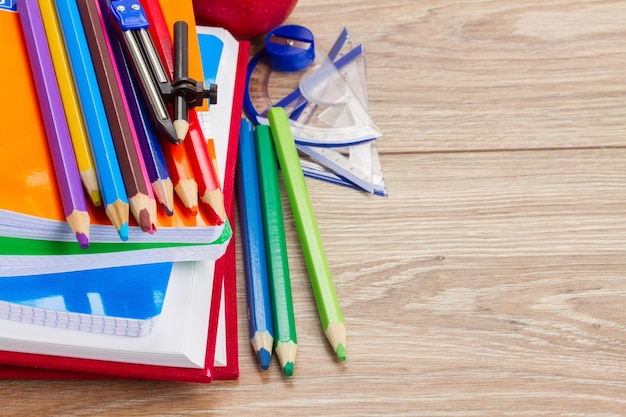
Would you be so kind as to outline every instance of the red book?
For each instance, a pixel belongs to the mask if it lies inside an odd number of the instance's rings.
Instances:
[[[209,320],[204,368],[197,368],[151,365],[104,360],[15,352],[6,350],[0,352],[0,378],[57,379],[148,379],[186,382],[207,383],[215,379],[236,379],[239,373],[238,362],[235,243],[234,232],[225,254],[216,261]],[[239,128],[245,84],[247,63],[250,44],[245,41],[238,41],[236,67],[228,70],[234,78],[234,87],[232,93],[232,103],[217,103],[232,106],[226,153],[226,162],[223,172],[223,187],[226,211],[231,227],[234,227],[234,176],[238,146]],[[215,137],[216,142],[221,138]]]

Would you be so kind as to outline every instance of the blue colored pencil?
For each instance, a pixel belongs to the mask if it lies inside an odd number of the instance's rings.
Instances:
[[[77,89],[88,134],[107,215],[117,230],[122,240],[128,240],[129,204],[104,107],[100,89],[97,82],[96,75],[76,1],[72,0],[56,0],[56,6]]]
[[[167,169],[164,155],[155,129],[149,115],[146,103],[142,95],[139,85],[136,81],[129,63],[124,54],[123,48],[112,24],[106,24],[112,49],[119,72],[122,85],[126,95],[131,118],[135,125],[137,137],[148,175],[155,196],[164,209],[167,215],[172,215],[174,208],[174,188]],[[99,0],[101,9],[109,11],[110,6],[110,0]]]
[[[263,369],[268,370],[273,346],[274,333],[272,321],[268,275],[261,205],[254,138],[253,127],[250,121],[242,118],[240,133],[239,151],[236,175],[236,186],[242,237],[242,244],[248,308],[249,328],[251,343]]]
[[[37,0],[20,0],[17,4],[18,11],[38,96],[56,179],[66,220],[81,247],[86,248],[89,244],[90,217],[87,211],[87,205],[77,164],[53,64],[49,49],[42,17]]]
[[[294,371],[297,348],[296,324],[293,306],[290,276],[279,179],[277,158],[269,126],[265,125],[258,125],[254,130],[258,171],[259,188],[260,192],[267,260],[268,278],[274,330],[274,352],[277,357],[286,376],[291,376]]]

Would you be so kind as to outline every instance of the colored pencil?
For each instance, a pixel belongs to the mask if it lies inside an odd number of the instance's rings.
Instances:
[[[56,0],[56,6],[73,74],[91,149],[96,168],[105,209],[107,215],[118,232],[122,240],[128,240],[129,205],[107,118],[94,67],[90,54],[85,34],[79,13],[77,4],[75,0]]]
[[[39,0],[39,5],[57,80],[72,142],[75,156],[82,183],[93,205],[97,207],[102,205],[102,198],[85,126],[75,85],[54,3],[54,0]]]
[[[121,88],[119,77],[109,46],[109,42],[98,1],[90,0],[77,0],[78,8],[83,24],[102,96],[125,186],[129,202],[131,212],[143,231],[148,232],[155,232],[156,205],[151,188],[148,182],[143,160],[139,155],[139,148],[135,146],[136,138],[134,127],[130,121],[124,94]]]
[[[273,324],[271,310],[261,206],[253,128],[251,123],[246,119],[242,119],[241,124],[238,161],[236,171],[236,188],[239,205],[239,215],[241,227],[244,270],[248,308],[249,331],[251,343],[263,370],[267,370],[269,366],[273,347]]]
[[[165,160],[167,165],[174,188],[176,194],[182,202],[185,207],[193,214],[197,213],[198,207],[198,185],[193,175],[193,171],[186,150],[184,146],[177,145],[170,142],[164,138],[159,137],[159,141],[164,151]]]
[[[188,114],[189,129],[187,137],[183,143],[186,149],[198,187],[200,201],[206,205],[215,216],[216,223],[220,224],[227,219],[225,210],[223,192],[220,186],[216,168],[213,164],[207,150],[206,141],[195,109],[189,109]],[[155,42],[156,49],[171,79],[174,74],[173,46],[170,32],[168,28],[158,0],[145,0],[144,9],[151,24],[149,30]]]
[[[275,149],[272,139],[270,129],[267,125],[258,125],[255,130],[255,140],[258,172],[267,261],[268,274],[274,331],[274,351],[280,362],[285,376],[293,375],[297,348],[297,338],[286,243],[282,205]]]
[[[129,105],[129,101],[120,69],[116,55],[117,37],[114,32],[111,12],[111,0],[99,0],[95,6],[99,13],[100,23],[103,29],[104,39],[106,43],[116,79],[121,93],[121,97],[124,109],[125,120],[127,120],[130,133],[130,137],[125,137],[129,140],[125,145],[129,158],[138,161],[140,172],[137,176],[147,192],[148,200],[148,211],[150,218],[147,228],[138,221],[143,230],[152,233],[156,231],[157,211],[157,205],[155,196],[149,179],[145,162],[138,139],[138,135]],[[124,52],[120,52],[120,58],[121,60]]]
[[[185,147],[197,182],[200,201],[206,205],[211,210],[215,216],[215,221],[220,224],[227,219],[224,202],[224,197],[218,179],[216,168],[213,164],[208,152],[205,136],[203,132],[195,109],[189,109],[189,130],[187,138],[183,143]]]
[[[294,217],[311,282],[323,329],[327,338],[340,361],[346,360],[346,329],[326,256],[301,167],[299,158],[287,115],[282,107],[273,107],[268,113],[271,132],[289,200]]]
[[[131,82],[130,87],[126,90],[129,94],[131,112],[136,123],[139,143],[146,167],[147,173],[155,196],[160,203],[167,215],[173,215],[174,205],[174,187],[169,172],[163,151],[159,141],[157,133],[153,126],[146,108],[146,104],[138,89],[136,84]],[[131,69],[126,66],[128,72]],[[136,107],[136,111],[132,109]]]
[[[34,79],[42,113],[44,124],[64,212],[67,222],[81,247],[87,248],[89,244],[90,217],[87,211],[87,206],[74,153],[69,131],[57,82],[40,11],[37,0],[20,0],[17,5]]]
[[[139,84],[135,81],[132,69],[124,53],[122,45],[111,24],[107,24],[110,45],[117,67],[123,91],[125,92],[130,116],[134,125],[138,144],[146,169],[147,176],[151,184],[153,194],[164,209],[167,215],[173,215],[174,206],[173,185],[171,181],[162,150],[158,140],[156,131],[147,108],[147,104],[140,89]],[[109,0],[103,0],[99,3],[102,9],[110,7]]]

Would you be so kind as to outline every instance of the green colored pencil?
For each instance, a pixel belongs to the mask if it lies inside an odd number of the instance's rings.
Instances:
[[[267,112],[272,135],[297,229],[310,278],[319,314],[325,334],[340,361],[346,360],[346,329],[327,260],[314,214],[291,129],[289,125],[288,118],[283,108],[276,107]]]
[[[255,134],[257,153],[257,162],[261,199],[262,215],[264,226],[268,274],[270,289],[272,314],[274,329],[274,349],[286,376],[292,376],[294,368],[297,348],[297,341],[295,319],[293,305],[282,207],[275,150],[269,127],[265,125],[258,125],[255,130]]]

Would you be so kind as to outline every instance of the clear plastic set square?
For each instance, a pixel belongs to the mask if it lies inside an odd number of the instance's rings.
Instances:
[[[317,44],[310,30],[299,25],[284,25],[270,32],[265,39],[265,47],[249,61],[244,106],[247,117],[256,124],[268,124],[267,113],[272,107],[283,107],[288,115],[291,128],[300,156],[302,168],[306,176],[357,189],[381,196],[388,196],[375,142],[382,137],[382,133],[370,116],[367,107],[368,101],[365,52],[362,44],[354,46],[346,28],[342,30],[335,42],[327,52]]]

